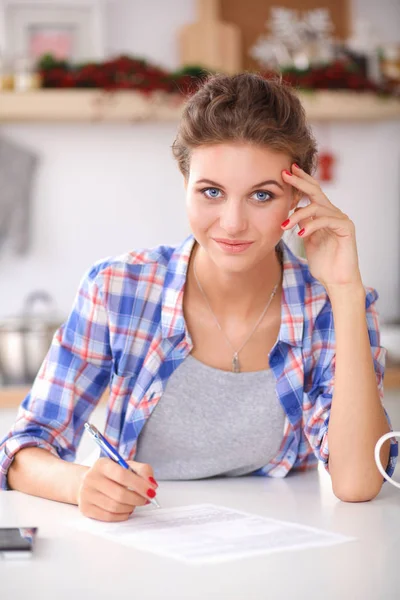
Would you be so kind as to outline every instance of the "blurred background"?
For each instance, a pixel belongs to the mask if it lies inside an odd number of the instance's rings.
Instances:
[[[255,70],[266,74],[276,70],[297,86],[319,145],[318,177],[328,197],[355,222],[363,283],[377,288],[384,340],[393,366],[387,387],[396,391],[399,385],[400,324],[400,0],[280,1],[252,0],[94,0],[90,1],[2,0],[0,4],[0,379],[0,405],[9,406],[19,403],[46,348],[48,336],[69,312],[82,275],[94,261],[138,247],[177,243],[189,233],[185,212],[183,182],[170,153],[185,92],[193,90],[205,72]]]

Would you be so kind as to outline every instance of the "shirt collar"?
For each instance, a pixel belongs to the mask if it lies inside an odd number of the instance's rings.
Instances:
[[[300,258],[294,254],[282,239],[279,244],[282,256],[283,271],[282,290],[281,313],[281,323],[279,335],[279,340],[293,346],[303,346],[304,321],[305,282],[309,277],[309,273],[307,264],[305,259]]]
[[[306,261],[296,256],[285,243],[282,239],[279,244],[281,252],[283,269],[281,315],[281,325],[279,335],[279,340],[293,346],[302,346],[304,326],[304,312],[305,282],[313,278],[309,273]],[[178,246],[174,250],[168,264],[163,290],[161,324],[163,338],[169,338],[177,336],[188,335],[185,326],[183,307],[183,296],[190,256],[195,242],[194,235],[190,235]]]
[[[183,295],[191,252],[195,242],[193,235],[190,235],[178,246],[174,250],[168,264],[164,285],[162,297],[162,304],[161,325],[163,338],[169,338],[186,333],[183,309]]]

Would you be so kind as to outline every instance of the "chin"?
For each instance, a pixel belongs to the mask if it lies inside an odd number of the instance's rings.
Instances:
[[[257,254],[252,247],[241,253],[234,254],[226,253],[222,250],[221,251],[216,248],[205,247],[205,249],[210,258],[216,266],[222,270],[234,272],[238,273],[247,271],[262,260],[262,256],[257,256]]]

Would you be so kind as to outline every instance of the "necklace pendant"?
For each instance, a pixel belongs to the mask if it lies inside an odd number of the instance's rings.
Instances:
[[[239,358],[237,353],[234,353],[232,360],[232,371],[235,373],[240,373],[240,367]]]

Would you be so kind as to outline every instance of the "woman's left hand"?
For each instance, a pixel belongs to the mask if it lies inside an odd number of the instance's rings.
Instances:
[[[356,244],[355,227],[349,217],[332,204],[323,192],[318,182],[293,163],[291,175],[288,171],[281,172],[284,182],[290,184],[309,198],[310,204],[305,207],[297,208],[290,218],[289,222],[281,229],[288,230],[298,224],[300,229],[298,233],[303,239],[310,272],[325,287],[362,285]]]

